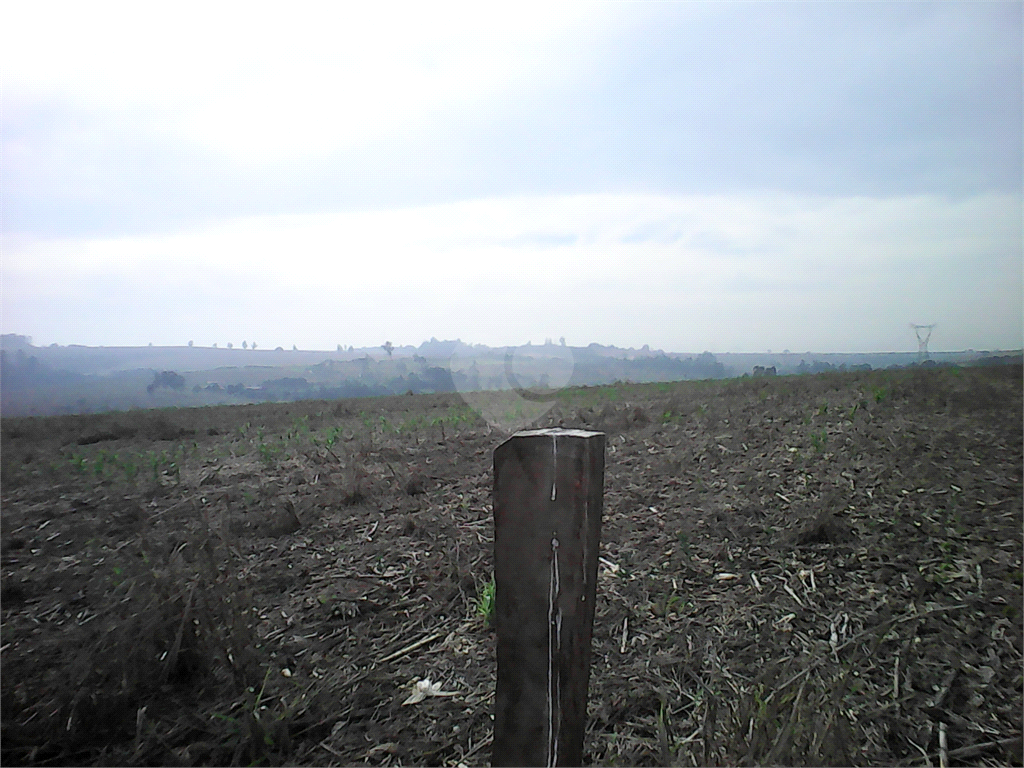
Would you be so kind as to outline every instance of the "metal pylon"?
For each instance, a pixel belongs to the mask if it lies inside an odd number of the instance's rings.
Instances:
[[[936,324],[922,325],[910,323],[910,327],[914,329],[919,344],[918,363],[922,363],[929,359],[928,343],[933,329],[936,327]]]

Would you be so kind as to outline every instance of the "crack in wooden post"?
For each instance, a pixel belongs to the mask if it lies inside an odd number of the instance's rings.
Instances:
[[[560,727],[561,702],[560,697],[560,675],[553,674],[555,658],[561,650],[561,610],[556,605],[560,590],[558,566],[558,539],[555,531],[551,543],[552,550],[551,575],[549,584],[548,609],[548,744],[546,766],[556,766],[558,757],[558,738]],[[552,501],[555,496],[554,485],[552,491]],[[555,632],[550,631],[557,622]]]
[[[495,577],[498,677],[495,699],[495,722],[492,765],[580,765],[582,761],[602,508],[605,434],[580,430],[548,429],[519,432],[497,447],[494,453]]]

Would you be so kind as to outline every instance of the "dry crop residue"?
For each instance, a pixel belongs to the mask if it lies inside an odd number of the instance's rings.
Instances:
[[[489,761],[495,666],[493,632],[477,614],[477,600],[492,572],[491,452],[501,439],[451,394],[39,419],[3,420],[2,663],[2,759],[9,764],[483,764]],[[937,764],[941,728],[949,764],[1019,764],[1022,702],[1022,455],[1021,370],[1007,366],[987,369],[928,369],[573,389],[561,393],[542,424],[604,429],[608,435],[604,518],[585,757],[592,764]]]

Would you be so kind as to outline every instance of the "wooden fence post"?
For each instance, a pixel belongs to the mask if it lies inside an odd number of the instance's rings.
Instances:
[[[495,596],[498,677],[496,686],[492,766],[581,765],[587,710],[587,695],[602,513],[605,442],[604,433],[564,429],[544,429],[518,432],[494,450]]]

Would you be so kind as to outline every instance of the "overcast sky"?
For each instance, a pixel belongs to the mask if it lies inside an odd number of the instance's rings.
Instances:
[[[0,2],[0,173],[2,331],[32,335],[36,344],[169,345],[256,342],[262,347],[416,344],[432,336],[497,346],[553,338],[680,351],[913,351],[918,347],[910,323],[936,323],[932,350],[1007,349],[1022,347],[1022,4],[1018,2],[665,2],[406,4],[15,3]]]

